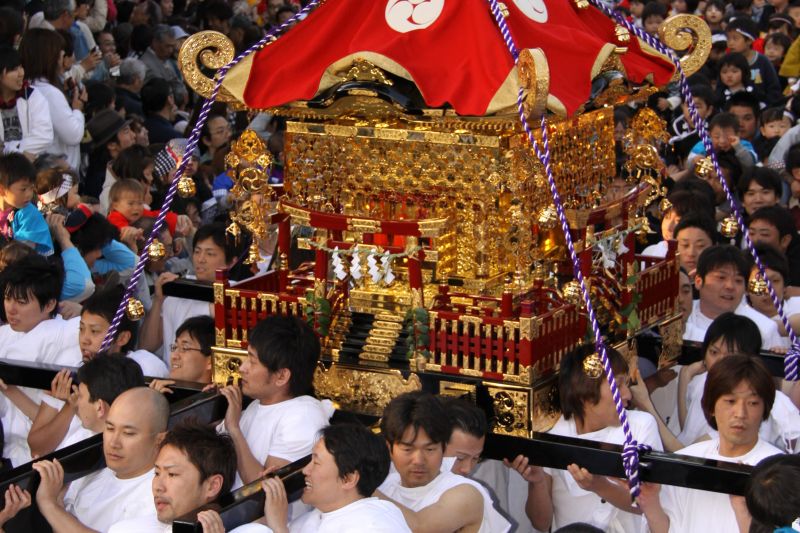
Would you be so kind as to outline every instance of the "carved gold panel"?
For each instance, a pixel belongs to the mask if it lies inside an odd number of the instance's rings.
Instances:
[[[412,373],[405,379],[398,370],[364,370],[334,364],[328,369],[318,367],[315,373],[314,386],[318,397],[331,399],[340,409],[353,412],[377,416],[381,416],[386,405],[395,397],[406,392],[421,390],[421,383],[418,376]]]

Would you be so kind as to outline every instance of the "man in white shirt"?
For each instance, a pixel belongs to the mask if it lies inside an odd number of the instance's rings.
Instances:
[[[705,249],[698,260],[695,287],[699,290],[700,298],[694,302],[693,309],[687,321],[683,339],[702,343],[708,328],[712,321],[724,312],[731,312],[748,317],[756,323],[762,336],[762,349],[769,350],[783,346],[783,341],[774,322],[749,306],[743,299],[745,291],[745,281],[748,277],[750,270],[749,262],[740,250],[730,245],[717,245]]]
[[[118,396],[129,389],[145,386],[142,370],[136,362],[120,355],[101,354],[83,364],[77,371],[77,381],[80,385],[74,386],[68,370],[63,370],[54,380],[50,394],[44,397],[28,436],[28,441],[33,455],[40,457],[90,437],[104,430],[106,418],[113,403]],[[65,400],[57,399],[55,395],[62,396]]]
[[[775,396],[775,387],[771,376],[760,360],[746,356],[730,355],[717,362],[709,372],[702,401],[702,406],[709,424],[720,433],[718,438],[697,443],[678,451],[679,454],[742,464],[754,465],[764,458],[781,453],[778,449],[759,439],[759,429],[762,422],[768,418]],[[751,519],[742,497],[671,486],[660,487],[646,483],[638,503],[644,511],[651,533],[729,533],[733,532],[748,533]]]
[[[398,505],[412,531],[458,531],[488,533],[509,531],[511,525],[494,509],[490,496],[479,483],[442,468],[445,448],[450,438],[452,427],[440,400],[429,393],[411,392],[396,397],[386,406],[381,421],[381,431],[389,446],[390,453],[396,472],[391,473],[380,487],[376,495]]]
[[[288,508],[286,491],[282,481],[274,476],[261,482],[266,495],[264,511],[267,527],[251,524],[235,529],[236,533],[255,533],[271,531],[275,533],[359,533],[368,531],[372,533],[411,533],[401,511],[391,503],[371,496],[389,472],[390,457],[384,441],[365,427],[357,424],[338,424],[325,427],[313,449],[311,462],[303,468],[306,484],[301,498],[305,504],[313,506],[313,510],[290,522],[287,519]],[[222,531],[220,516],[210,510],[197,516],[205,531]]]
[[[250,330],[248,342],[248,357],[240,366],[241,386],[233,385],[222,388],[220,392],[228,400],[228,408],[220,430],[230,434],[236,448],[238,476],[234,488],[256,480],[264,468],[278,468],[308,455],[317,439],[319,431],[328,424],[333,408],[329,401],[322,402],[311,396],[313,378],[320,352],[319,340],[309,325],[298,318],[283,316],[270,316]],[[242,395],[253,398],[253,402],[242,412]]]
[[[63,282],[61,274],[56,267],[37,254],[33,254],[7,266],[0,275],[0,286],[3,292],[3,304],[0,308],[0,321],[7,322],[0,327],[0,359],[9,359],[66,366],[77,366],[80,362],[79,354],[65,349],[78,343],[78,319],[66,321],[56,315],[56,309]],[[4,389],[0,401],[0,415],[5,436],[3,455],[11,460],[14,466],[31,461],[30,451],[27,444],[27,436],[44,392],[32,389],[9,386]]]
[[[166,430],[169,417],[169,404],[162,394],[146,387],[140,387],[123,392],[113,403],[106,418],[103,436],[103,450],[107,467],[71,483],[61,503],[59,497],[63,483],[63,469],[57,461],[40,461],[32,465],[42,478],[35,496],[40,511],[56,533],[67,532],[89,533],[95,531],[106,532],[115,522],[143,515],[143,510],[150,509],[154,513],[151,485],[158,442]]]
[[[632,506],[627,485],[611,478],[592,474],[577,464],[568,465],[568,471],[529,465],[526,457],[518,456],[511,464],[528,482],[527,514],[535,528],[542,531],[553,530],[577,522],[588,523],[605,531],[631,533],[644,530],[644,522]],[[563,414],[548,433],[620,445],[625,443],[625,437],[611,392],[593,345],[586,345],[564,357],[560,363],[559,378],[560,403]],[[638,443],[648,445],[657,451],[662,449],[657,423],[651,414],[638,411],[626,411],[633,436]],[[607,353],[616,378],[616,382],[623,404],[627,404],[631,399],[627,363],[619,352],[607,347]]]
[[[192,423],[183,423],[171,428],[159,445],[159,451],[155,461],[155,476],[152,482],[152,494],[156,515],[150,513],[150,508],[142,510],[144,515],[116,523],[109,529],[109,533],[169,533],[172,529],[172,522],[177,518],[193,510],[216,500],[219,495],[228,493],[235,476],[236,468],[235,450],[229,437],[217,434],[212,427]]]

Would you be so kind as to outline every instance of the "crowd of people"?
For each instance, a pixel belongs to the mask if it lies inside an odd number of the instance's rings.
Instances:
[[[707,127],[723,175],[716,174],[677,84],[666,86],[643,103],[664,119],[669,139],[659,145],[669,200],[647,213],[660,228],[638,252],[664,258],[674,240],[680,265],[679,303],[686,340],[703,343],[701,362],[659,370],[657,358],[641,352],[635,366],[615,351],[609,353],[634,438],[653,449],[758,466],[747,498],[645,483],[634,505],[623,481],[593,474],[577,462],[565,470],[538,467],[536,458],[519,456],[504,461],[480,461],[488,423],[484,414],[467,401],[413,393],[394,398],[383,413],[380,437],[355,424],[330,424],[333,406],[311,394],[320,349],[316,335],[301,321],[273,316],[251,329],[241,385],[220,388],[230,407],[218,428],[183,423],[167,431],[170,387],[177,381],[212,382],[213,305],[163,294],[165,284],[182,277],[210,283],[220,268],[237,280],[269,270],[274,249],[264,248],[258,265],[244,265],[249,241],[228,235],[231,182],[224,159],[245,127],[257,131],[274,159],[268,180],[282,183],[285,119],[263,113],[250,116],[215,103],[193,152],[186,141],[198,117],[201,99],[188,88],[176,61],[182,40],[203,28],[223,32],[241,53],[306,4],[287,0],[0,0],[0,292],[0,357],[79,369],[59,372],[48,392],[0,383],[4,467],[18,466],[102,432],[106,468],[72,483],[62,498],[64,470],[56,460],[32,463],[42,480],[34,495],[17,486],[7,490],[0,525],[34,500],[54,531],[167,532],[174,518],[311,453],[302,501],[290,503],[280,480],[263,480],[266,498],[264,523],[244,525],[236,531],[469,531],[760,532],[800,526],[795,456],[800,436],[800,387],[773,378],[755,356],[763,349],[783,353],[791,346],[788,334],[769,296],[746,289],[758,285],[759,273],[741,236],[724,236],[719,227],[731,213],[724,182],[745,214],[747,228],[792,328],[800,333],[800,41],[800,0],[607,0],[651,35],[670,14],[698,14],[713,31],[711,56],[689,80],[694,105]],[[559,376],[561,416],[550,433],[616,444],[625,439],[608,385],[583,370],[595,350],[584,347],[564,357]],[[139,323],[123,317],[109,346],[101,349],[145,242],[183,158],[195,194],[174,199],[157,236],[166,254],[149,259],[134,294],[146,311]],[[605,198],[630,188],[633,177],[625,175],[625,134],[638,108],[624,103],[614,110],[618,170]],[[207,532],[226,531],[218,514],[206,510],[198,516]]]

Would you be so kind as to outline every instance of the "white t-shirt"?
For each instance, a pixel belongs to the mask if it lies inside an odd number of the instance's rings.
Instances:
[[[483,515],[481,525],[477,533],[503,533],[509,531],[511,526],[507,520],[494,508],[492,500],[485,488],[479,483],[463,476],[452,473],[449,468],[440,472],[438,476],[426,485],[419,487],[402,487],[400,475],[395,471],[391,471],[379,489],[384,495],[414,511],[420,511],[438,502],[442,495],[449,490],[458,486],[466,484],[475,487],[481,495],[483,500]]]
[[[155,516],[156,512],[151,487],[154,474],[153,470],[135,478],[122,480],[117,478],[112,470],[105,468],[72,482],[64,497],[65,509],[72,514],[83,524],[92,529],[103,532],[107,531],[113,524],[122,520],[143,516]]]
[[[212,316],[212,304],[207,302],[175,297],[165,297],[161,310],[163,335],[162,359],[169,368],[170,345],[175,342],[175,333],[178,327],[187,319],[197,316]]]
[[[568,470],[545,468],[545,472],[552,477],[553,530],[577,522],[588,523],[605,531],[631,533],[645,530],[646,524],[642,516],[625,512],[603,500],[595,493],[581,489]],[[625,438],[622,426],[608,427],[594,432],[578,434],[574,418],[566,421],[562,415],[554,426],[548,433],[552,434],[620,445],[624,444]],[[638,411],[626,411],[632,434],[638,443],[648,445],[659,451],[663,450],[656,420],[650,414]]]
[[[773,321],[743,302],[737,308],[734,312],[738,315],[745,316],[753,320],[760,332],[762,340],[762,349],[767,350],[776,347],[781,347],[786,346],[786,340],[780,336],[777,326]],[[687,320],[683,337],[684,340],[699,342],[703,342],[706,333],[708,328],[714,320],[702,314],[700,310],[700,301],[696,299],[693,303],[693,308],[691,313]]]
[[[654,244],[647,246],[643,251],[641,255],[652,257],[658,257],[662,258],[666,257],[668,250],[668,243],[666,240],[662,240]]]
[[[131,519],[125,519],[114,524],[109,528],[107,533],[172,533],[172,524],[166,524],[158,520],[156,514],[143,517],[138,517]]]
[[[729,533],[739,531],[729,494],[717,493],[666,485],[662,485],[660,496],[661,505],[670,519],[670,533]],[[764,458],[782,453],[778,449],[760,440],[752,450],[746,454],[738,457],[724,457],[719,454],[719,439],[714,439],[694,444],[677,452],[677,454],[750,465],[755,465]]]
[[[128,353],[127,356],[137,362],[141,368],[144,375],[145,376],[157,378],[169,378],[169,371],[162,359],[148,351],[144,350],[136,350]]]
[[[316,509],[301,516],[289,524],[289,533],[411,533],[400,510],[393,504],[373,497],[358,500],[339,509],[327,513],[323,513]],[[243,531],[256,532],[267,532],[271,531],[268,527],[254,524],[250,524],[234,529],[232,533],[239,533]]]
[[[261,405],[258,401],[254,401],[243,411],[240,421],[241,430],[255,459],[262,465],[266,463],[267,458],[271,456],[293,462],[309,454],[318,438],[320,430],[327,426],[335,408],[329,400],[320,401],[310,396],[300,396],[271,405]],[[242,481],[238,473],[232,489],[242,486]],[[221,432],[225,432],[224,422],[217,429]]]
[[[14,332],[8,324],[0,326],[0,359],[5,359],[72,367],[78,366],[81,362],[80,352],[67,349],[78,345],[79,318],[64,320],[59,315],[55,318],[44,320],[27,333]],[[15,467],[31,461],[30,449],[27,443],[27,437],[33,422],[4,396],[0,394],[0,418],[2,422],[5,439],[4,443],[3,456],[9,459]],[[37,404],[41,402],[44,391],[23,387],[19,388]]]
[[[759,431],[759,439],[776,447],[784,451],[792,453],[800,434],[800,412],[790,399],[780,391],[776,391],[775,400],[768,419],[762,422]],[[684,445],[689,446],[705,435],[709,435],[713,438],[717,438],[718,434],[708,423],[703,412],[701,402],[708,373],[704,372],[691,380],[687,389],[687,415],[683,429],[677,437]]]

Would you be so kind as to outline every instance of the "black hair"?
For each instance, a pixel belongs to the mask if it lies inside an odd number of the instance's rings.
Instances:
[[[168,99],[172,92],[169,82],[162,78],[151,78],[142,88],[140,93],[143,111],[146,115],[160,112],[167,104]]]
[[[159,444],[159,451],[166,446],[172,446],[185,454],[190,462],[199,471],[199,479],[201,483],[215,475],[220,475],[223,479],[218,496],[229,492],[235,478],[237,465],[235,449],[232,439],[226,434],[218,434],[213,427],[191,420],[187,420],[176,425],[169,430]]]
[[[782,121],[784,117],[784,109],[781,107],[773,107],[765,109],[761,114],[760,121],[762,126],[767,124],[771,122]]]
[[[220,222],[216,222],[208,224],[202,225],[195,233],[193,241],[193,247],[199,243],[210,238],[216,245],[224,250],[226,263],[229,263],[238,257],[243,252],[241,243],[237,243],[235,238],[228,238],[225,224]]]
[[[0,72],[1,73],[13,70],[22,65],[20,56],[17,50],[10,46],[4,45],[0,45]]]
[[[667,13],[667,9],[664,5],[659,2],[655,1],[649,1],[645,6],[643,10],[641,19],[643,24],[647,19],[653,16],[659,16],[666,19]]]
[[[789,235],[794,238],[796,232],[797,232],[791,212],[787,209],[779,205],[774,205],[760,208],[750,215],[748,219],[748,226],[757,220],[762,220],[774,226],[778,231],[781,238]]]
[[[758,355],[762,343],[760,331],[757,326],[750,318],[730,312],[724,312],[711,322],[707,330],[702,343],[702,351],[704,355],[710,346],[720,339],[724,339],[729,350],[746,355]]]
[[[759,533],[763,531],[771,533],[781,528],[791,528],[792,523],[800,516],[800,456],[789,454],[779,454],[762,459],[754,468],[748,480],[745,492],[745,500],[753,521],[750,531]]]
[[[343,423],[330,425],[321,430],[321,435],[326,449],[332,455],[337,466],[339,477],[343,478],[350,473],[357,472],[359,477],[356,487],[359,494],[364,497],[370,497],[388,475],[391,459],[386,445],[382,438],[360,424]]]
[[[560,403],[563,416],[567,420],[574,418],[583,422],[585,415],[585,404],[597,405],[600,400],[601,388],[609,386],[604,376],[595,378],[588,375],[584,370],[584,361],[596,352],[595,344],[583,344],[563,357],[560,366],[558,378]],[[620,376],[628,373],[629,367],[623,356],[616,350],[610,347],[606,347],[606,352],[615,375]]]
[[[731,265],[743,278],[747,279],[749,275],[750,267],[749,261],[741,251],[734,246],[725,244],[711,246],[702,251],[697,262],[696,275],[704,280],[707,274],[719,268]]]
[[[784,33],[778,32],[769,33],[765,38],[764,44],[771,43],[783,47],[784,51],[784,56],[789,49],[792,43],[792,39]],[[775,22],[786,24],[786,21],[779,19]],[[770,21],[770,25],[774,22]]]
[[[418,391],[401,394],[391,400],[384,410],[380,425],[381,433],[391,446],[400,443],[406,430],[411,428],[413,432],[412,440],[416,438],[419,429],[423,429],[434,444],[441,444],[443,451],[450,438],[452,429],[441,401],[435,396],[427,392]]]
[[[673,229],[673,239],[677,240],[679,232],[687,228],[696,228],[705,232],[711,240],[712,244],[717,242],[718,236],[714,220],[705,213],[701,212],[690,212],[683,216]]]
[[[800,144],[795,144],[787,151],[784,162],[785,164],[785,170],[790,174],[794,168],[800,168]]]
[[[775,170],[765,167],[754,167],[753,169],[745,173],[738,183],[739,198],[743,198],[751,183],[755,182],[765,189],[772,190],[775,194],[776,198],[780,198],[783,191],[782,181],[780,176]]]
[[[110,406],[118,396],[129,389],[145,386],[144,377],[141,368],[137,362],[120,354],[109,354],[105,352],[100,352],[92,359],[86,362],[78,368],[77,375],[78,382],[83,384],[88,388],[90,402],[102,400]]]
[[[116,312],[126,290],[120,285],[115,286],[97,291],[84,302],[81,313],[88,313],[102,317],[109,325],[113,322]],[[123,313],[115,337],[115,341],[122,332],[130,332],[130,340],[120,349],[124,354],[133,349],[136,342],[136,336],[137,330],[136,323],[129,319],[125,313]]]
[[[688,191],[693,193],[702,195],[709,206],[710,213],[715,213],[714,203],[715,205],[715,193],[712,186],[705,180],[693,175],[690,175],[675,183],[671,189],[670,194],[674,194],[680,191]]]
[[[673,190],[667,197],[672,206],[671,210],[681,217],[685,216],[692,213],[704,214],[713,219],[715,212],[714,206],[704,194],[688,190]]]
[[[753,93],[746,91],[739,91],[732,95],[725,104],[725,110],[729,111],[733,106],[750,108],[756,119],[760,119],[761,110],[760,103],[757,97]],[[747,70],[748,74],[751,71]]]
[[[38,302],[41,311],[51,302],[57,302],[61,294],[64,276],[63,270],[56,264],[37,254],[30,254],[8,265],[0,273],[0,292],[3,296],[27,302],[31,296]],[[4,305],[0,305],[0,320],[7,322]],[[56,305],[49,316],[55,317],[57,310]]]
[[[690,88],[692,96],[700,99],[704,101],[707,106],[716,106],[716,100],[714,92],[711,86],[707,84],[703,83],[694,83]]]
[[[285,368],[290,370],[289,392],[292,397],[308,394],[313,388],[313,377],[320,355],[320,344],[317,335],[306,322],[296,317],[272,315],[257,323],[249,334],[248,343],[255,351],[261,364],[272,372]]]
[[[141,182],[144,182],[144,172],[146,168],[154,163],[154,159],[147,147],[135,144],[119,152],[117,158],[112,162],[111,169],[118,179],[134,179]]]
[[[725,33],[728,34],[735,32],[739,33],[752,44],[754,40],[758,38],[760,33],[757,24],[749,17],[745,17],[739,16],[729,21],[729,22],[725,29]],[[742,32],[749,34],[752,37],[748,37],[742,34]]]
[[[235,15],[232,9],[225,1],[212,1],[205,6],[204,19],[207,22],[211,16],[212,17],[222,21],[230,20]]]
[[[751,74],[749,64],[745,56],[739,53],[728,53],[720,59],[718,65],[720,72],[723,67],[728,66],[732,66],[740,70],[742,77],[741,81],[744,86],[748,86],[751,82]],[[725,108],[729,108],[728,104]]]
[[[728,129],[728,128],[733,129],[737,134],[740,129],[740,123],[738,117],[729,112],[721,112],[714,116],[710,121],[708,130],[710,131],[715,128]]]
[[[789,273],[790,269],[788,260],[785,254],[780,250],[772,246],[764,244],[760,244],[755,247],[756,252],[761,262],[766,269],[769,269],[774,271],[781,275],[785,283],[789,280]]]
[[[603,530],[599,528],[587,523],[580,522],[576,523],[569,524],[558,529],[553,533],[603,533]]]
[[[36,179],[36,169],[29,159],[20,153],[10,153],[0,157],[0,186],[7,188],[17,182],[24,181],[29,181],[31,185],[35,185]]]
[[[185,332],[193,339],[199,343],[201,352],[206,356],[211,356],[212,352],[211,348],[215,345],[214,320],[211,316],[195,316],[184,321],[176,330],[175,335],[176,339]]]
[[[112,240],[119,238],[119,229],[112,224],[103,216],[98,213],[93,213],[81,227],[71,234],[71,239],[74,245],[84,257],[88,253],[102,248],[109,244]]]
[[[24,26],[24,20],[22,16],[22,10],[14,9],[8,6],[0,7],[0,44],[11,47],[15,44],[15,38],[23,33]]]
[[[453,430],[458,429],[467,434],[477,438],[483,438],[488,431],[488,425],[486,415],[483,410],[467,399],[458,397],[449,397],[447,398],[442,398],[442,402],[452,426]]]

